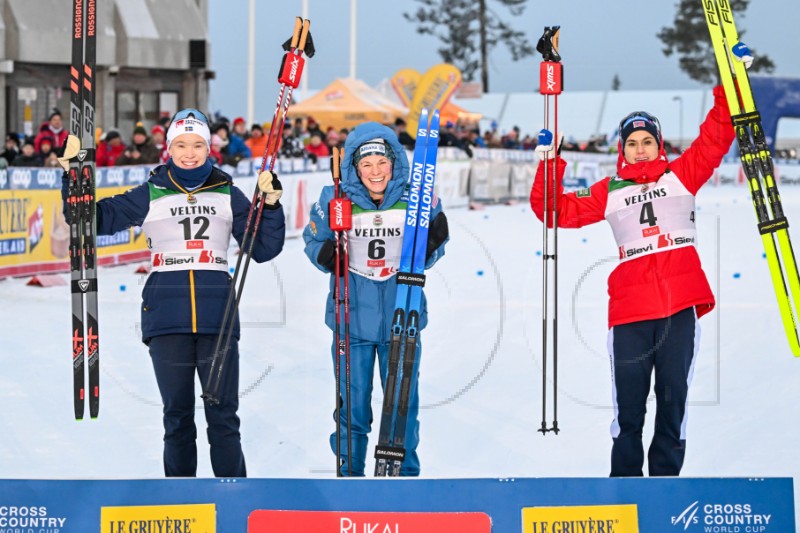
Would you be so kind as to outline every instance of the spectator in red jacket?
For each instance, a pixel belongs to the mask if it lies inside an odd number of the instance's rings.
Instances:
[[[114,166],[117,160],[124,152],[126,148],[118,131],[114,130],[109,130],[106,134],[103,140],[101,140],[97,147],[96,157],[97,161],[97,166]]]
[[[68,131],[64,127],[62,116],[58,109],[54,109],[48,118],[47,122],[42,124],[39,133],[34,140],[34,145],[36,153],[41,153],[41,142],[46,136],[52,139],[52,148],[57,151],[61,149],[68,135]]]
[[[323,135],[318,129],[310,135],[309,143],[305,148],[306,151],[311,161],[315,163],[319,157],[326,157],[330,155],[329,147],[323,142]]]
[[[542,129],[536,150],[544,161],[538,167],[530,199],[532,208],[539,220],[544,220],[544,164],[548,166],[548,180],[554,180],[558,227],[576,228],[605,220],[610,224],[616,241],[620,262],[608,278],[609,326],[608,346],[611,362],[614,411],[612,426],[611,476],[642,476],[645,457],[642,439],[647,400],[651,387],[651,374],[655,373],[656,412],[654,434],[647,456],[649,476],[678,476],[685,458],[687,401],[699,340],[699,318],[713,309],[716,301],[701,266],[696,246],[695,196],[726,155],[734,138],[734,131],[724,92],[719,86],[714,91],[715,103],[700,128],[699,136],[683,154],[670,163],[667,159],[660,124],[656,118],[645,112],[634,112],[623,118],[619,126],[619,152],[616,177],[607,177],[580,191],[565,193],[561,182],[567,163],[555,154],[553,135]],[[547,211],[548,225],[554,224],[552,204]]]

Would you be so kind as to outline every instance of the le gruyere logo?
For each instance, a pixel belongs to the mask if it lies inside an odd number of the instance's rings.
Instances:
[[[632,504],[626,505],[569,506],[561,507],[537,507],[523,508],[522,512],[523,522],[523,533],[560,533],[590,531],[597,533],[639,533],[637,506]]]
[[[216,533],[216,513],[214,504],[192,504],[188,505],[131,506],[117,507],[101,507],[101,533],[149,533],[154,532],[187,533]]]

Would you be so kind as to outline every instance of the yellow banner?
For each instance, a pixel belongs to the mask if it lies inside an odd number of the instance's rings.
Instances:
[[[409,114],[407,122],[407,130],[411,135],[416,136],[419,118],[422,109],[426,108],[432,113],[434,109],[441,109],[450,99],[459,86],[462,78],[460,70],[455,66],[448,64],[440,64],[431,68],[423,75],[415,92],[414,98],[409,108]]]
[[[69,227],[63,217],[61,191],[56,189],[13,189],[0,191],[0,277],[32,275],[49,272],[63,272],[69,270]],[[132,259],[147,258],[146,238],[139,228],[131,228],[110,236],[97,236],[98,264],[116,263],[120,257],[128,256]],[[122,193],[130,187],[122,186],[97,188],[98,199]]]
[[[637,504],[626,504],[624,505],[611,505],[548,507],[537,507],[523,508],[522,512],[523,528],[523,533],[561,533],[587,531],[610,533],[639,533]]]
[[[406,68],[398,71],[391,77],[391,84],[401,101],[405,107],[410,107],[421,78],[421,74],[417,70],[410,68]]]
[[[214,504],[191,504],[185,505],[101,507],[101,533],[128,533],[151,532],[210,533],[216,533],[216,513]]]

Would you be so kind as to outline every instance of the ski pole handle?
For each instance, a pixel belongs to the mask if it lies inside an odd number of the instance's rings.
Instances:
[[[307,19],[303,21],[302,27],[302,31],[300,33],[299,43],[297,46],[301,51],[305,50],[306,43],[309,33],[310,24],[310,20]]]
[[[333,179],[337,185],[341,178],[341,168],[342,148],[337,146],[332,147],[331,167],[331,171]]]
[[[295,24],[291,41],[291,49],[297,48],[300,38],[301,31],[303,24],[303,19],[300,17],[296,17]]]

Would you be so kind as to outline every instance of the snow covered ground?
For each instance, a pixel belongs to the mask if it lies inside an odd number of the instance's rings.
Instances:
[[[607,477],[609,467],[611,418],[609,364],[606,352],[606,278],[615,263],[615,245],[608,225],[559,232],[559,435],[537,433],[542,415],[541,291],[541,226],[525,204],[489,207],[481,211],[450,210],[451,241],[445,256],[428,277],[430,325],[423,333],[421,377],[421,461],[425,477]],[[4,434],[0,442],[0,477],[43,479],[162,478],[161,405],[147,350],[139,339],[139,299],[144,278],[128,266],[101,269],[101,407],[99,419],[75,422],[72,410],[69,295],[66,286],[45,289],[25,286],[25,278],[0,281],[0,314],[4,335],[0,387],[4,405]],[[800,477],[800,462],[793,447],[800,438],[800,362],[790,354],[781,325],[748,193],[744,187],[708,187],[698,197],[698,220],[701,255],[719,303],[716,311],[702,319],[702,347],[691,392],[687,458],[683,474],[692,477]],[[334,388],[329,351],[331,332],[322,324],[327,278],[308,263],[296,238],[273,263],[251,267],[242,304],[241,408],[243,443],[250,477],[332,477],[335,461],[326,443],[333,424]],[[800,189],[786,186],[781,192],[789,220],[800,221]],[[210,476],[201,402],[198,398],[200,476]],[[552,417],[552,382],[548,387],[548,424]],[[376,396],[373,408],[378,417],[382,397]]]

